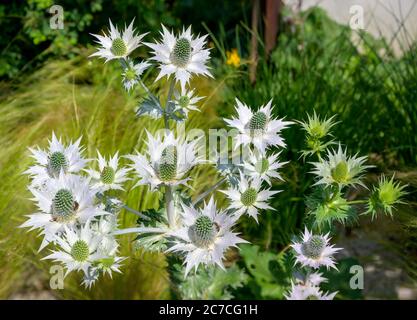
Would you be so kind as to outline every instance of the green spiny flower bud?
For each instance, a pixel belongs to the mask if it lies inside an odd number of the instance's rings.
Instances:
[[[190,102],[190,98],[186,95],[179,97],[178,104],[179,104],[181,108],[185,108],[188,107],[188,106]]]
[[[54,152],[49,156],[48,160],[47,169],[48,174],[52,177],[57,177],[62,169],[65,173],[66,172],[68,168],[68,162],[64,154],[64,153],[57,151],[58,152]]]
[[[127,51],[127,47],[124,41],[120,38],[117,38],[113,40],[111,48],[111,52],[116,56],[122,56],[126,55]]]
[[[263,131],[265,129],[267,121],[267,117],[265,113],[260,111],[258,111],[252,116],[249,122],[249,129],[252,130],[261,130]]]
[[[326,245],[325,241],[322,237],[317,235],[313,235],[308,241],[303,243],[301,247],[301,252],[302,250],[303,255],[311,259],[318,259],[321,255]]]
[[[162,151],[161,156],[160,162],[158,168],[158,175],[161,180],[165,182],[171,181],[175,179],[176,178],[177,170],[177,148],[173,145],[169,145],[171,146],[168,146]]]
[[[189,234],[192,241],[197,247],[206,248],[212,244],[218,232],[218,228],[216,224],[212,222],[208,216],[199,216],[196,220],[194,225],[190,227],[190,232]]]
[[[83,262],[87,260],[89,256],[89,247],[87,243],[83,240],[77,240],[73,245],[71,249],[71,255],[74,260],[78,262]]]
[[[253,188],[249,188],[241,194],[241,201],[243,205],[248,207],[252,205],[256,202],[257,196],[257,190]]]
[[[332,169],[331,170],[331,175],[335,182],[339,183],[343,183],[348,181],[349,179],[349,169],[348,165],[346,161],[341,161]]]
[[[181,38],[176,41],[176,42],[170,55],[170,59],[173,64],[178,67],[184,67],[189,63],[191,56],[191,44],[189,40],[185,38]]]
[[[115,176],[115,172],[113,168],[109,166],[105,166],[101,172],[100,177],[101,181],[106,184],[110,184],[114,182]]]
[[[78,205],[74,198],[74,197],[70,190],[66,189],[59,189],[56,193],[52,201],[52,216],[56,221],[61,222],[66,222],[70,220],[74,217],[76,208]]]
[[[258,173],[262,174],[266,172],[269,168],[269,160],[266,158],[263,158],[259,159],[255,166],[256,169]]]

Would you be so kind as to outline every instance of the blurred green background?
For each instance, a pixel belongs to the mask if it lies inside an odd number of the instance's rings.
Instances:
[[[97,148],[107,155],[119,150],[122,155],[143,147],[144,127],[155,130],[164,124],[133,116],[137,100],[144,95],[138,88],[132,96],[124,93],[117,65],[86,58],[93,52],[93,40],[89,33],[98,33],[107,27],[109,18],[120,27],[135,17],[135,25],[141,33],[149,31],[147,42],[157,36],[161,23],[176,29],[192,24],[195,33],[209,33],[212,56],[211,64],[215,79],[196,79],[194,83],[205,99],[200,112],[193,112],[187,128],[199,127],[204,129],[225,127],[220,117],[231,117],[235,96],[252,106],[258,106],[272,98],[277,116],[301,121],[314,110],[321,116],[335,116],[339,123],[332,132],[351,152],[369,156],[369,162],[375,166],[365,180],[370,186],[381,173],[393,175],[408,186],[407,204],[395,212],[393,219],[381,217],[372,222],[366,217],[346,228],[338,228],[337,245],[346,249],[339,257],[341,273],[330,274],[329,290],[340,290],[339,298],[417,298],[417,200],[417,48],[414,44],[400,56],[392,54],[390,46],[383,40],[377,40],[365,32],[358,32],[360,44],[352,42],[352,30],[335,22],[321,9],[313,8],[303,12],[294,12],[283,6],[277,16],[278,29],[272,51],[265,50],[265,3],[261,0],[256,34],[253,28],[253,5],[258,1],[129,0],[59,1],[64,10],[64,30],[52,30],[49,25],[51,1],[47,0],[5,1],[0,6],[0,111],[0,298],[61,299],[167,299],[173,297],[164,255],[134,249],[133,235],[121,237],[122,255],[130,256],[123,266],[123,275],[101,279],[91,291],[78,286],[80,279],[76,274],[67,277],[64,290],[49,290],[49,262],[40,261],[39,242],[36,233],[17,228],[34,209],[27,190],[28,178],[21,173],[32,163],[26,147],[38,144],[44,148],[53,130],[68,141],[82,135],[87,157],[93,157]],[[285,262],[286,249],[293,236],[301,230],[305,216],[305,197],[312,189],[311,167],[300,159],[299,151],[304,147],[303,131],[295,125],[283,133],[288,146],[280,158],[291,162],[281,170],[286,182],[275,182],[273,189],[284,190],[274,198],[272,206],[278,211],[262,213],[258,226],[252,219],[244,219],[238,229],[253,245],[229,253],[228,260],[233,269],[228,280],[217,274],[218,281],[231,281],[231,296],[244,299],[281,299],[288,285],[290,267]],[[128,205],[139,210],[156,207],[159,197],[144,188],[136,188],[120,196]],[[193,186],[197,193],[216,182],[214,168],[202,167],[194,170]],[[358,263],[365,267],[365,291],[348,289],[349,266]],[[145,74],[145,81],[157,92],[164,94],[163,83],[152,84],[156,74],[152,71]],[[136,218],[122,211],[122,226],[133,226]],[[367,190],[350,190],[351,199],[367,194]],[[140,47],[134,54],[141,58],[148,57],[147,49]],[[253,63],[253,35],[257,44],[257,64]],[[217,192],[218,204],[225,205],[225,199]],[[214,290],[206,296],[197,298],[217,298]]]

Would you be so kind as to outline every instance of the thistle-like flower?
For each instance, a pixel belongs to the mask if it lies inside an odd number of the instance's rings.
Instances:
[[[322,292],[318,286],[312,285],[309,283],[302,284],[304,283],[295,284],[292,282],[291,286],[291,290],[288,295],[284,295],[287,300],[333,300],[337,293],[337,292],[330,293],[326,293]]]
[[[279,153],[276,153],[269,156],[260,154],[259,152],[250,152],[248,160],[244,162],[244,166],[245,174],[254,179],[260,179],[267,182],[271,187],[271,178],[283,180],[281,176],[277,170],[289,162],[278,162]]]
[[[337,269],[335,263],[333,255],[342,249],[340,248],[334,248],[334,246],[329,244],[330,238],[329,240],[328,234],[324,235],[314,235],[307,230],[306,228],[301,242],[294,242],[291,246],[296,253],[296,262],[303,266],[308,266],[316,269],[322,266],[326,266],[327,269],[331,268]]]
[[[314,167],[313,173],[319,178],[315,185],[324,185],[326,186],[337,185],[341,188],[345,186],[358,184],[364,186],[364,185],[361,181],[362,175],[366,169],[372,167],[363,164],[367,161],[367,156],[360,157],[354,156],[350,157],[346,155],[346,150],[344,151],[339,143],[338,151],[333,151],[329,150],[327,156],[327,160],[323,160],[319,162],[312,163]]]
[[[127,59],[122,75],[122,82],[124,87],[126,91],[130,91],[139,81],[141,76],[143,73],[151,64],[146,61],[145,61],[135,64],[131,59]]]
[[[205,97],[194,96],[195,90],[187,90],[183,88],[181,88],[181,92],[176,91],[174,94],[175,100],[174,98],[173,102],[175,106],[175,111],[179,111],[183,112],[186,116],[188,116],[188,112],[192,110],[196,111],[200,111],[196,105],[197,101],[198,102]]]
[[[119,160],[118,152],[111,158],[107,161],[97,150],[98,156],[97,162],[98,160],[99,171],[88,169],[84,170],[91,176],[92,180],[92,188],[97,190],[101,192],[113,189],[114,190],[124,190],[122,186],[124,182],[125,182],[131,179],[127,177],[127,174],[130,170],[130,168],[119,168],[118,164]]]
[[[261,190],[261,185],[262,181],[259,179],[247,180],[242,173],[240,176],[240,180],[237,187],[232,187],[227,190],[221,190],[221,192],[227,195],[231,202],[229,206],[230,209],[234,210],[236,215],[240,216],[243,214],[247,214],[253,218],[258,222],[259,209],[265,209],[276,210],[267,204],[268,201],[272,196],[281,191],[272,191],[268,189]]]
[[[154,55],[151,59],[160,63],[160,72],[156,80],[157,81],[163,77],[166,76],[174,75],[176,80],[180,82],[182,88],[184,89],[190,79],[192,74],[203,75],[212,77],[206,65],[207,61],[209,58],[209,50],[205,48],[207,35],[200,37],[194,37],[191,33],[191,27],[190,27],[177,36],[169,31],[162,24],[162,30],[161,34],[162,38],[161,42],[151,43],[144,43],[153,50]]]
[[[84,223],[92,217],[104,215],[108,213],[102,209],[100,205],[95,204],[95,196],[96,192],[90,188],[88,180],[79,176],[72,175],[70,176],[61,173],[58,179],[49,180],[43,188],[39,189],[32,187],[29,188],[34,196],[33,200],[36,201],[39,211],[28,216],[29,219],[20,226],[32,228],[30,230],[37,229],[41,229],[41,235],[45,235],[43,241],[39,250],[43,249],[49,242],[54,241],[55,236],[63,232],[66,226],[71,227],[79,223]]]
[[[119,257],[117,254],[118,249],[118,245],[114,243],[111,247],[108,243],[106,246],[99,246],[97,252],[101,257],[96,261],[95,265],[97,269],[104,274],[108,274],[112,279],[112,272],[121,273],[120,267],[122,266],[120,263],[126,259],[125,257]]]
[[[92,228],[96,234],[97,234],[101,237],[101,241],[99,245],[99,250],[106,251],[110,251],[114,249],[112,248],[118,247],[118,243],[115,238],[114,232],[118,230],[117,216],[113,214],[110,214],[102,216],[92,224]]]
[[[309,136],[315,139],[321,139],[325,137],[325,136],[329,134],[330,130],[336,123],[333,118],[336,116],[329,117],[331,118],[321,120],[314,110],[314,112],[312,116],[308,115],[307,114],[308,120],[304,122],[300,122],[303,128]]]
[[[327,135],[332,136],[330,133],[330,129],[337,123],[334,120],[334,116],[328,119],[322,119],[314,112],[312,116],[308,115],[308,120],[304,122],[299,121],[299,122],[307,134],[306,137],[307,150],[302,150],[302,155],[304,158],[311,155],[316,154],[320,155],[323,152],[329,147],[327,146],[334,144],[333,138],[327,141],[323,140]]]
[[[67,147],[62,143],[61,139],[57,139],[54,133],[52,133],[52,138],[49,142],[49,146],[48,150],[29,148],[32,153],[32,157],[36,160],[36,164],[30,167],[25,173],[30,175],[32,179],[31,186],[38,187],[44,185],[48,180],[57,178],[62,171],[65,174],[76,174],[85,166],[88,161],[81,156],[83,150],[80,146],[81,137],[73,143],[71,141]]]
[[[261,106],[255,113],[246,105],[236,99],[236,112],[239,116],[236,118],[228,119],[224,119],[231,127],[236,128],[239,132],[235,140],[235,150],[241,145],[245,146],[253,144],[263,155],[268,147],[275,146],[286,147],[283,139],[280,135],[281,130],[287,128],[292,122],[288,121],[284,121],[281,119],[274,119],[271,114],[271,106],[272,100],[268,102],[265,106]]]
[[[248,242],[238,237],[238,234],[231,231],[237,219],[236,216],[227,215],[226,213],[217,211],[216,205],[212,197],[206,205],[201,209],[197,209],[183,205],[183,209],[181,213],[183,223],[183,227],[171,232],[170,235],[176,238],[175,244],[167,252],[182,252],[186,254],[185,262],[186,266],[185,271],[185,277],[194,266],[196,271],[200,263],[208,265],[216,264],[224,269],[223,261],[224,252],[230,247],[235,247],[240,243]]]
[[[187,181],[191,178],[185,177],[188,171],[194,166],[202,161],[197,155],[197,141],[185,142],[180,142],[179,138],[175,139],[173,133],[166,134],[155,137],[147,131],[148,138],[147,145],[147,155],[145,156],[137,152],[137,155],[128,155],[127,158],[133,161],[132,167],[138,175],[140,179],[135,186],[148,184],[152,190],[163,184],[175,186],[180,184],[187,185]]]
[[[379,211],[381,211],[386,214],[389,214],[392,218],[392,212],[397,204],[403,203],[402,199],[407,193],[403,190],[406,186],[394,181],[394,175],[389,180],[383,175],[378,182],[378,186],[374,187],[373,192],[369,200],[367,213],[371,213],[373,219]]]
[[[137,48],[141,45],[141,40],[146,34],[139,35],[135,35],[135,29],[133,28],[134,18],[129,26],[121,33],[112,23],[109,19],[110,29],[108,34],[104,33],[104,36],[93,34],[92,35],[97,38],[96,42],[101,46],[97,51],[89,56],[92,57],[97,56],[105,59],[105,63],[113,59],[126,58]]]
[[[64,264],[67,270],[65,275],[69,274],[72,271],[82,270],[86,275],[96,261],[100,259],[101,255],[96,250],[101,239],[95,235],[90,226],[90,222],[88,221],[79,229],[68,228],[66,225],[64,228],[64,234],[60,237],[56,237],[55,241],[60,248],[60,250],[55,250],[49,255],[43,258],[52,260],[56,262],[60,262]]]

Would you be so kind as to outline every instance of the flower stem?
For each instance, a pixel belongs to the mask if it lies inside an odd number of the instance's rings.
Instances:
[[[171,228],[174,224],[175,222],[175,207],[173,195],[173,191],[171,186],[166,186],[165,197],[166,202],[166,206],[168,222],[168,223]]]
[[[121,207],[122,208],[138,216],[143,219],[148,221],[151,220],[149,217],[136,210],[131,208],[124,204],[122,204]]]
[[[363,204],[367,203],[367,200],[351,200],[353,201],[348,201],[347,204]]]
[[[149,217],[138,211],[129,207],[120,201],[120,200],[105,196],[103,193],[97,193],[96,196],[98,199],[102,200],[104,204],[109,203],[115,205],[126,210],[127,211],[132,213],[140,217],[145,220],[151,220]]]
[[[140,78],[139,81],[140,84],[148,95],[153,101],[153,102],[159,106],[160,106],[160,104],[157,98],[153,95],[149,89],[143,82]]]
[[[226,181],[227,177],[224,177],[214,185],[207,190],[196,198],[196,200],[192,203],[194,206],[201,202],[206,196],[215,190],[219,187]]]
[[[175,220],[175,206],[172,186],[167,185],[166,187],[165,194],[166,206],[168,223],[170,227],[174,226]],[[165,129],[169,130],[169,121],[167,111],[173,92],[175,84],[175,82],[174,77],[171,81],[169,89],[166,103],[164,111],[164,117]]]
[[[164,117],[165,129],[168,129],[169,131],[169,127],[168,112],[167,114],[168,107],[172,97],[173,92],[175,85],[175,79],[173,78],[170,83],[170,85],[169,89],[166,103],[164,111]]]

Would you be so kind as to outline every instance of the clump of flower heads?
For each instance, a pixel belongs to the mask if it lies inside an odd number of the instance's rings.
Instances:
[[[164,120],[164,128],[156,133],[146,132],[145,150],[133,150],[125,155],[103,153],[97,150],[97,159],[87,158],[80,138],[74,142],[65,143],[53,133],[47,149],[30,148],[36,163],[26,171],[31,180],[29,188],[38,209],[21,226],[38,231],[43,240],[39,250],[51,249],[44,258],[63,264],[67,275],[72,272],[82,272],[84,276],[82,284],[90,289],[100,277],[122,271],[123,261],[128,258],[120,256],[118,237],[130,233],[136,234],[135,244],[144,250],[164,252],[183,261],[179,269],[184,281],[192,273],[211,268],[227,269],[226,258],[228,250],[248,242],[235,228],[243,216],[257,223],[264,210],[276,211],[271,204],[272,198],[281,191],[274,188],[274,181],[283,180],[280,170],[288,163],[279,160],[281,152],[287,147],[281,132],[295,123],[277,117],[277,112],[271,100],[258,107],[251,107],[236,98],[235,116],[224,121],[236,134],[232,136],[232,146],[226,151],[227,161],[223,163],[218,150],[214,150],[216,158],[207,160],[201,152],[201,141],[185,137],[171,129],[173,125],[186,122],[191,113],[198,111],[200,102],[204,99],[192,85],[194,76],[213,77],[209,67],[210,51],[207,47],[207,35],[199,36],[193,34],[190,27],[174,34],[163,25],[159,40],[152,42],[142,42],[146,34],[138,34],[133,26],[134,21],[120,31],[110,20],[110,30],[102,35],[93,35],[100,47],[90,56],[103,58],[105,62],[118,61],[123,87],[129,94],[138,87],[147,94],[139,99],[135,115]],[[331,300],[337,293],[324,293],[318,285],[327,280],[318,271],[321,267],[337,269],[334,255],[341,250],[330,243],[330,234],[322,232],[323,225],[331,225],[334,220],[346,221],[353,205],[343,195],[347,188],[354,186],[364,186],[362,179],[367,168],[366,157],[351,156],[339,145],[335,150],[333,138],[327,139],[334,124],[333,118],[321,119],[315,114],[302,124],[306,134],[307,150],[303,151],[303,158],[317,156],[317,161],[311,163],[316,180],[314,187],[317,191],[307,201],[310,220],[302,237],[289,245],[295,253],[295,269],[300,267],[306,276],[293,282],[286,298],[291,299],[308,299]],[[404,194],[403,187],[393,181],[383,178],[368,202],[368,211],[373,213],[380,210],[391,215],[394,205],[400,203]],[[139,212],[121,202],[124,184],[132,179],[134,186],[147,186],[151,192],[159,193],[161,200],[158,208]],[[193,194],[190,184],[194,167],[211,164],[218,170],[221,179],[201,194]],[[145,71],[151,74],[153,66],[158,68],[154,82],[162,81],[168,85],[167,96],[163,99],[148,88],[144,80]],[[119,228],[118,222],[121,209],[139,216],[137,225],[124,229]],[[131,53],[142,44],[149,48],[151,57],[144,61],[134,61]],[[226,196],[227,206],[222,208],[215,203],[215,191],[219,191]],[[232,156],[240,149],[241,157]]]
[[[330,233],[334,232],[334,222],[345,224],[356,219],[357,213],[361,206],[367,208],[363,214],[371,214],[373,219],[380,212],[391,215],[395,205],[400,204],[405,194],[404,187],[394,181],[394,177],[388,179],[384,176],[379,180],[378,185],[374,187],[369,198],[349,200],[346,193],[351,188],[361,187],[365,189],[364,174],[371,166],[366,164],[368,157],[349,156],[347,148],[343,149],[340,143],[335,142],[330,130],[335,125],[334,118],[322,119],[314,112],[312,116],[308,116],[306,122],[299,122],[306,134],[306,149],[301,152],[303,159],[315,157],[315,161],[310,162],[315,180],[312,193],[306,199],[308,214],[307,220],[310,230],[306,227],[301,239],[294,240],[292,245],[295,261],[294,266],[297,268],[294,273],[296,279],[285,298],[293,300],[332,300],[338,292],[330,293],[325,293],[319,288],[319,284],[327,281],[318,270],[337,269],[335,255],[342,249],[330,244]],[[322,232],[327,229],[327,233]]]

